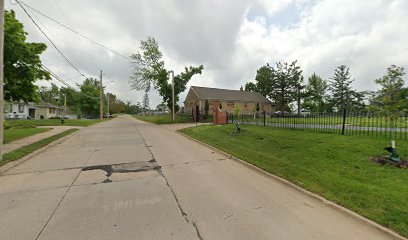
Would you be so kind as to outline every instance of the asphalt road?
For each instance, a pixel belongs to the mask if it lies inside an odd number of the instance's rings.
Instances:
[[[395,239],[381,231],[325,204],[321,201],[304,194],[227,157],[180,135],[173,130],[178,126],[159,126],[138,121],[128,116],[122,116],[116,119],[85,128],[60,143],[13,167],[0,175],[0,239],[151,239],[339,239]]]

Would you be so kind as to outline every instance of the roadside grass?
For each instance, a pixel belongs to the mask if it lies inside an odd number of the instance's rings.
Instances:
[[[64,120],[64,124],[62,124],[60,119],[32,119],[28,120],[24,119],[19,119],[17,120],[7,120],[7,124],[8,123],[10,127],[19,128],[27,128],[35,126],[59,126],[63,125],[70,126],[81,126],[86,127],[99,122],[101,121],[98,119],[66,119]],[[106,118],[105,120],[102,121],[106,121]]]
[[[74,132],[78,130],[78,129],[73,128],[75,129],[70,129],[61,133],[52,136],[41,140],[37,142],[22,147],[10,152],[3,155],[3,159],[1,160],[0,161],[0,166],[2,166],[10,162],[14,161],[23,157],[35,151],[36,150],[41,148],[57,140]]]
[[[357,136],[347,136],[291,130],[249,125],[243,125],[244,133],[233,133],[235,125],[216,126],[212,125],[187,128],[179,131],[192,137],[209,144],[232,155],[271,173],[286,179],[301,187],[313,192],[354,211],[376,222],[392,229],[408,238],[408,169],[401,169],[388,165],[379,165],[370,161],[370,157],[387,155],[383,148],[389,145],[389,141],[384,139],[368,138]],[[397,148],[402,158],[408,158],[408,142],[398,141]]]
[[[327,116],[313,115],[306,117],[290,117],[292,116],[279,117],[275,116],[271,117],[266,117],[266,123],[291,124],[301,124],[324,125],[343,125],[343,117],[339,116]],[[380,128],[384,127],[390,127],[391,123],[389,119],[384,117],[373,117],[375,118],[361,117],[347,116],[346,120],[346,124],[351,126],[372,127],[376,127]],[[234,116],[234,122],[237,121],[241,122],[243,119],[245,123],[246,122],[257,122],[263,125],[263,118],[262,113],[257,119],[252,116],[247,116],[236,118],[238,117]],[[408,128],[408,118],[400,117],[395,122],[395,127],[404,128]]]
[[[13,128],[9,129],[5,129],[4,132],[4,144],[10,143],[11,142],[17,140],[34,135],[40,133],[48,131],[52,129],[52,128]]]
[[[176,119],[174,123],[172,120],[172,116],[170,114],[167,114],[163,115],[150,116],[136,115],[131,115],[135,118],[139,120],[153,123],[158,124],[163,124],[182,123],[191,122],[192,120],[186,116],[180,115],[176,115]]]

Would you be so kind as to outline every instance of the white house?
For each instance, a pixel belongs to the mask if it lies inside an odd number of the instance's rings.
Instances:
[[[4,117],[7,119],[46,119],[56,117],[63,117],[64,113],[64,107],[46,103],[42,103],[34,104],[36,103],[12,102],[8,102],[6,106],[5,104],[4,111],[5,112]]]
[[[11,118],[18,119],[22,119],[35,118],[36,108],[33,103],[15,102],[9,102],[5,105],[4,110],[4,117],[7,119]]]

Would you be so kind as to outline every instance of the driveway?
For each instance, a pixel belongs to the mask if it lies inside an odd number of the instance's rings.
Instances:
[[[83,129],[73,136],[3,173],[0,177],[0,239],[303,239],[393,239],[392,237],[348,215],[338,211],[317,200],[299,192],[279,182],[176,133],[173,126],[160,126],[138,121],[127,115]]]

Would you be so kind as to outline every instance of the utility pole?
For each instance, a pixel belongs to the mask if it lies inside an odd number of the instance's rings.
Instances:
[[[4,102],[3,90],[4,84],[3,85],[4,71],[3,67],[4,63],[4,0],[0,0],[0,160],[4,159],[3,158],[3,144],[4,134],[3,130],[4,112],[3,108]]]
[[[65,119],[66,115],[66,93],[64,93],[64,112],[63,119]]]
[[[170,75],[172,83],[172,119],[174,123],[175,120],[175,99],[174,84],[174,72],[172,69],[170,72]]]
[[[100,70],[100,118],[102,121],[103,117],[103,92],[102,77],[102,70]]]
[[[109,119],[110,115],[110,106],[109,97],[109,93],[107,93],[107,116]]]

